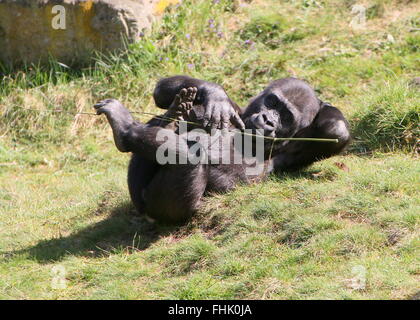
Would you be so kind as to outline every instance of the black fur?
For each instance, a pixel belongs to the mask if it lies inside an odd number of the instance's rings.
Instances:
[[[194,87],[198,89],[194,103],[195,106],[192,120],[201,123],[206,128],[228,128],[231,122],[235,126],[240,129],[244,128],[243,124],[239,116],[241,109],[228,96],[224,90],[220,85],[202,80],[181,75],[162,79],[158,82],[153,94],[154,99],[157,106],[164,109],[168,109],[175,97],[183,88]]]
[[[98,103],[95,107],[99,113],[105,113],[112,127],[117,148],[121,151],[133,153],[128,172],[128,181],[131,198],[138,210],[159,221],[169,223],[180,223],[189,218],[199,207],[201,198],[207,193],[228,191],[240,182],[247,183],[261,179],[268,173],[300,169],[314,162],[337,154],[343,150],[350,140],[348,124],[342,113],[336,108],[324,103],[317,98],[312,88],[303,81],[291,77],[272,82],[262,93],[252,100],[241,116],[247,128],[264,130],[264,136],[277,137],[311,137],[339,139],[339,143],[295,142],[280,142],[276,144],[271,158],[263,158],[265,169],[262,175],[247,175],[246,170],[251,165],[243,164],[177,164],[159,165],[156,161],[156,150],[163,143],[156,140],[156,133],[162,129],[169,136],[173,137],[179,135],[175,127],[169,128],[160,121],[153,119],[147,124],[142,124],[133,120],[122,104],[115,100],[108,100]],[[177,107],[174,102],[181,89],[193,87],[198,88],[193,110],[202,110],[201,115],[207,113],[210,104],[211,108],[210,120],[214,114],[220,115],[224,112],[235,112],[237,107],[229,98],[221,87],[205,81],[182,76],[160,80],[154,92],[155,103],[160,107],[170,110]],[[184,134],[177,144],[171,145],[170,150],[181,156],[188,154],[189,142]],[[242,150],[232,148],[229,152],[233,154]],[[229,132],[229,139],[233,139],[236,133]],[[272,145],[269,141],[266,151]]]

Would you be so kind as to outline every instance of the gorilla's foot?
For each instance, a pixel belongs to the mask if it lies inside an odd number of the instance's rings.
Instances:
[[[170,109],[174,115],[177,119],[182,119],[183,115],[184,116],[188,117],[188,112],[192,109],[194,100],[195,100],[198,89],[195,87],[188,87],[190,88],[185,88],[180,91],[175,97]]]
[[[95,108],[98,115],[105,114],[110,124],[113,131],[114,139],[116,146],[120,152],[128,152],[128,150],[124,143],[124,137],[133,123],[134,121],[130,113],[118,100],[114,99],[107,99],[101,101],[94,105],[94,109]]]

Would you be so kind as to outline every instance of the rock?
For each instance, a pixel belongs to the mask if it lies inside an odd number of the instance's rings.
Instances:
[[[420,88],[420,77],[416,77],[410,81],[409,85],[414,88]]]
[[[109,52],[123,47],[126,38],[129,42],[138,40],[146,29],[150,27],[156,16],[162,13],[167,6],[178,2],[178,0],[0,0],[0,61],[6,64],[47,62],[50,56],[65,64],[84,63],[90,59],[94,50]]]

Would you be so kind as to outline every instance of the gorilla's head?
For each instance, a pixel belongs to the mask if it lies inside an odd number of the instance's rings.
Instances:
[[[299,123],[300,113],[295,106],[288,101],[281,93],[273,91],[269,92],[264,91],[261,95],[257,96],[250,104],[243,115],[244,122],[247,129],[263,129],[256,132],[263,130],[265,136],[276,137],[290,137],[295,133]]]
[[[284,78],[286,79],[277,80],[273,82],[260,94],[252,100],[242,116],[247,129],[262,129],[265,136],[276,137],[291,137],[299,130],[307,126],[312,122],[320,107],[319,102],[315,95],[315,92],[304,81],[293,78]]]

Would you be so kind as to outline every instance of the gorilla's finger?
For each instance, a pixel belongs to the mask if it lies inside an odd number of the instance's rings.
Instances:
[[[214,105],[213,109],[213,113],[211,117],[211,127],[212,129],[216,129],[219,128],[220,123],[221,119],[221,114],[220,109],[217,109]]]
[[[106,100],[102,100],[98,102],[94,105],[94,108],[97,109],[102,107],[108,103],[112,102],[111,101],[111,99],[104,99]]]
[[[112,99],[105,99],[100,101],[94,105],[94,109],[96,110],[96,114],[99,115],[100,115],[106,112],[107,110],[103,107],[107,105],[107,104],[112,102]]]
[[[244,130],[245,128],[245,126],[242,120],[236,112],[233,112],[230,119],[231,123],[237,128],[241,130]]]
[[[212,121],[210,123],[210,129],[219,129],[219,126],[220,122],[219,122],[214,119],[212,119]]]
[[[221,127],[222,131],[224,129],[228,129],[230,121],[230,117],[228,112],[223,112],[221,116]]]
[[[211,117],[212,117],[213,109],[214,105],[207,105],[206,108],[205,113],[203,119],[203,127],[205,128],[209,125]]]

